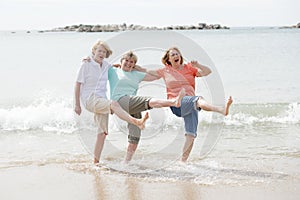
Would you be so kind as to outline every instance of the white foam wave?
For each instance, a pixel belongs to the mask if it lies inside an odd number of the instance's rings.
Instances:
[[[9,131],[14,130],[25,130],[40,129],[46,131],[53,131],[64,132],[68,133],[73,132],[76,128],[76,121],[74,117],[72,106],[72,100],[68,99],[52,99],[48,97],[46,98],[40,98],[31,104],[25,107],[17,106],[8,109],[0,108],[0,129]]]
[[[300,103],[294,102],[296,103],[292,103],[285,105],[277,105],[276,108],[276,114],[274,114],[270,115],[269,113],[265,112],[260,112],[260,110],[258,106],[253,106],[249,110],[249,112],[245,111],[240,111],[231,114],[225,118],[225,124],[228,125],[250,125],[258,123],[273,123],[292,124],[296,124],[300,122]],[[267,108],[271,106],[266,104],[265,109],[269,109]],[[253,114],[253,110],[257,110],[257,112]]]
[[[42,97],[38,98],[32,103],[26,106],[16,106],[9,108],[0,108],[0,130],[5,130],[9,131],[14,130],[36,130],[51,131],[63,133],[72,133],[81,128],[93,129],[95,127],[92,116],[89,112],[83,109],[83,114],[79,117],[73,112],[73,102],[72,98],[54,98],[50,95],[43,95]],[[210,112],[201,111],[199,115],[199,124],[205,124],[224,123],[227,125],[235,125],[239,126],[246,125],[251,125],[259,123],[275,123],[296,124],[300,122],[300,103],[294,102],[296,103],[284,104],[269,104],[247,105],[240,104],[231,110],[231,114],[224,119],[220,114],[220,118],[212,117],[212,113]],[[179,118],[172,114],[168,108],[165,108],[162,116],[158,116],[163,112],[152,113],[154,118],[160,118],[157,120],[149,120],[149,123],[145,125],[149,127],[161,126],[162,124],[166,127],[183,127],[183,123],[182,118]],[[157,122],[163,120],[166,120],[162,123]],[[160,130],[165,127],[159,127]],[[112,124],[115,120],[111,120]]]

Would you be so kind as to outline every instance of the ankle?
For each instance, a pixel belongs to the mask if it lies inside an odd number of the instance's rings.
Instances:
[[[98,164],[99,163],[99,159],[95,158],[94,159],[94,164]]]

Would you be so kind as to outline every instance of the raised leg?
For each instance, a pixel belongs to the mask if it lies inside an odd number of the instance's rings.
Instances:
[[[148,118],[149,118],[149,114],[147,112],[141,119],[137,119],[128,114],[125,110],[123,110],[121,106],[120,106],[118,102],[113,101],[111,104],[111,109],[117,116],[123,120],[133,124],[137,126],[141,129],[144,129],[145,127],[145,123]]]
[[[183,97],[184,97],[186,93],[185,94],[185,90],[186,89],[182,88],[178,95],[175,99],[171,99],[165,100],[153,98],[149,101],[149,106],[153,108],[170,107],[170,106],[179,107],[181,106],[181,101]]]
[[[225,105],[226,106],[217,106],[210,104],[204,100],[204,99],[200,97],[197,102],[197,106],[199,107],[203,110],[208,111],[217,112],[226,116],[229,114],[229,109],[233,101],[231,96],[230,96],[227,101]]]

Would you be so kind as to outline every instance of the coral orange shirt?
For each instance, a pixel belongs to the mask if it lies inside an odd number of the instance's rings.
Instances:
[[[198,69],[193,67],[192,67],[191,63],[189,63],[184,65],[183,69],[179,70],[175,69],[171,66],[167,65],[163,68],[156,70],[157,74],[164,79],[166,85],[167,91],[167,98],[170,99],[177,97],[179,93],[182,88],[185,88],[187,97],[188,96],[195,96],[195,78],[198,71]]]

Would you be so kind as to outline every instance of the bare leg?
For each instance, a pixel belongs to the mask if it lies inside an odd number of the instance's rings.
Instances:
[[[149,102],[149,106],[153,108],[170,107],[170,106],[179,107],[181,106],[181,101],[182,99],[185,95],[185,90],[184,88],[182,89],[181,90],[178,95],[175,99],[171,99],[165,100],[152,98]]]
[[[128,114],[125,110],[123,110],[121,106],[120,106],[118,102],[112,101],[111,105],[111,109],[117,116],[123,120],[124,120],[137,126],[141,129],[144,129],[145,127],[145,123],[148,118],[149,118],[149,114],[147,112],[141,119],[137,119]]]
[[[100,163],[99,162],[101,154],[104,144],[105,139],[107,134],[105,133],[100,133],[97,135],[96,144],[95,142],[94,157],[94,164]]]
[[[188,134],[186,136],[186,140],[184,145],[183,150],[181,161],[184,162],[186,162],[188,158],[193,147],[194,139],[196,139],[192,136]]]
[[[125,159],[125,163],[128,163],[132,158],[137,148],[138,144],[130,143],[129,144],[127,150],[127,154]]]
[[[142,130],[145,128],[145,123],[148,118],[149,118],[149,114],[147,111],[144,116],[140,119],[139,119],[132,117],[133,122],[131,123],[137,126]]]
[[[228,115],[229,111],[229,109],[233,101],[231,96],[230,96],[227,101],[225,107],[223,106],[217,106],[207,103],[204,99],[200,97],[197,102],[197,106],[206,111],[210,111],[217,112],[226,116]]]
[[[226,103],[225,107],[225,111],[224,115],[227,116],[229,113],[229,109],[231,105],[233,102],[233,100],[231,96],[230,95]]]

